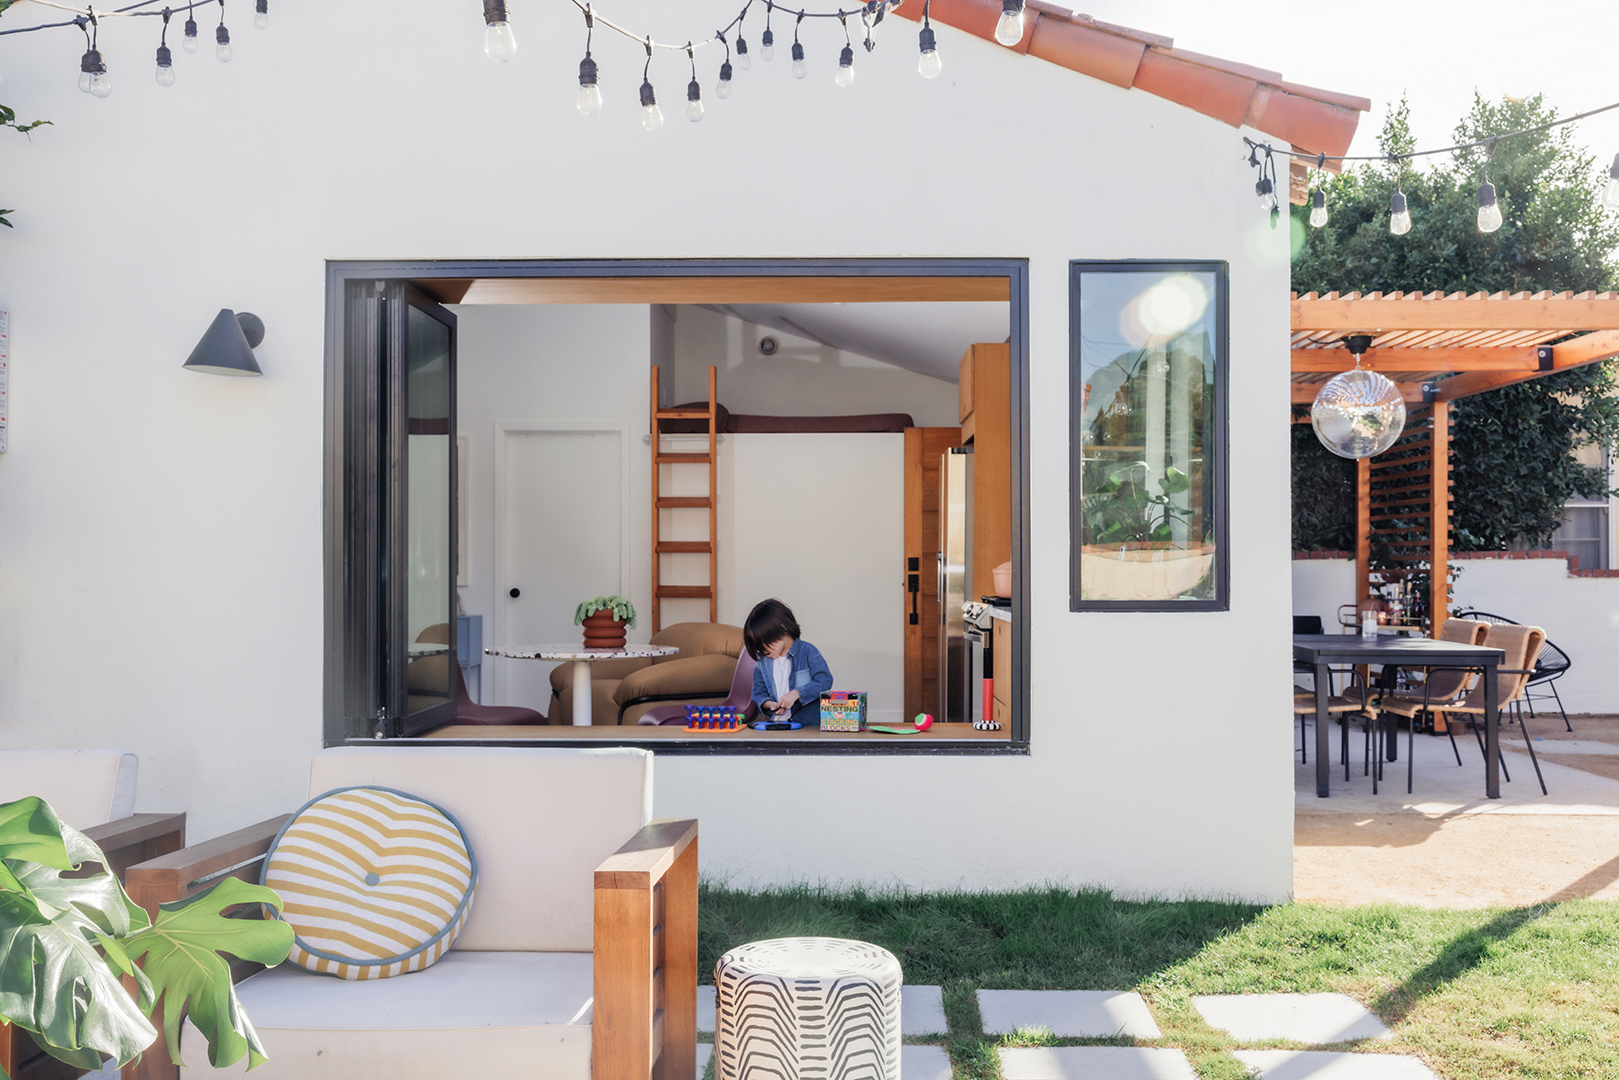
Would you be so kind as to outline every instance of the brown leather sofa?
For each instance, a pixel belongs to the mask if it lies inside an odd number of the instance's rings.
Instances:
[[[676,646],[681,652],[665,657],[598,661],[591,664],[593,725],[636,725],[642,713],[656,706],[675,701],[697,704],[717,704],[725,701],[743,645],[741,627],[700,621],[672,624],[650,637],[651,644]],[[572,664],[558,664],[549,677],[553,692],[550,715],[572,716]]]

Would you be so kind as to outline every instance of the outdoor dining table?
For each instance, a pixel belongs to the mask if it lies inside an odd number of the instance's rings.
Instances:
[[[1293,635],[1294,661],[1310,665],[1314,669],[1316,737],[1316,795],[1328,798],[1330,768],[1328,699],[1330,695],[1330,667],[1335,664],[1355,666],[1375,664],[1412,668],[1443,667],[1482,668],[1485,697],[1485,797],[1499,799],[1499,711],[1497,670],[1504,659],[1503,649],[1386,633],[1370,639],[1355,635]]]

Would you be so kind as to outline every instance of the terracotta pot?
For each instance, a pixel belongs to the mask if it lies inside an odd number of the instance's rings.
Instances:
[[[615,618],[610,610],[603,609],[588,616],[582,621],[584,644],[585,648],[621,648],[626,644],[627,636],[626,629],[628,621]]]

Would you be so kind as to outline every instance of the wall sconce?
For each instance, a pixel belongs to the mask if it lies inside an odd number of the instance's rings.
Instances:
[[[221,309],[184,364],[186,370],[230,376],[260,376],[262,372],[252,351],[263,340],[265,325],[257,316],[246,312],[237,314],[228,309]]]

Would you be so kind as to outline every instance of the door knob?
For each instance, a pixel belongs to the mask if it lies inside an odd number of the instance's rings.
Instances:
[[[513,598],[518,598],[520,595],[520,588],[514,587],[509,590],[509,596]]]

